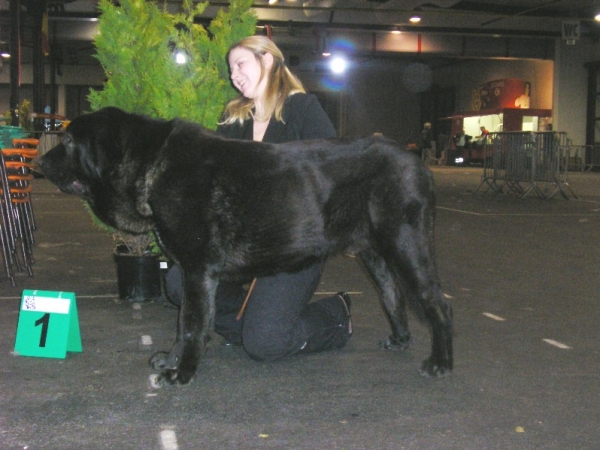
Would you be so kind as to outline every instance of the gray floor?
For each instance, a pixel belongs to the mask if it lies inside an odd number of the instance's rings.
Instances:
[[[35,180],[35,206],[38,225],[34,277],[18,276],[16,289],[0,276],[0,449],[549,449],[597,449],[600,441],[600,325],[600,174],[571,174],[571,186],[580,198],[546,200],[477,193],[481,168],[434,168],[438,192],[437,252],[443,289],[455,308],[455,371],[443,379],[424,379],[417,369],[430,350],[428,331],[412,319],[414,343],[404,354],[379,350],[376,344],[389,330],[372,288],[355,260],[343,255],[330,261],[317,296],[341,290],[353,292],[354,336],[344,350],[304,356],[270,364],[251,361],[242,350],[222,347],[216,337],[192,386],[150,390],[148,359],[156,349],[169,349],[175,334],[176,310],[157,302],[135,306],[118,300],[111,238],[92,227],[78,199],[59,193],[44,180]],[[14,356],[13,351],[22,289],[75,291],[84,352],[57,359]],[[151,336],[152,345],[143,345],[142,336]]]

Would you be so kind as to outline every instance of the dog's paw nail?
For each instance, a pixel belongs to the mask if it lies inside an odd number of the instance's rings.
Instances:
[[[420,371],[424,377],[441,377],[445,376],[450,375],[451,369],[449,365],[443,364],[436,364],[430,361],[431,360],[426,360],[423,364]]]
[[[410,336],[402,339],[394,338],[393,336],[389,336],[379,342],[379,347],[386,350],[401,351],[405,350],[409,347],[411,340]]]
[[[149,376],[148,385],[148,387],[155,390],[160,389],[163,387],[163,383],[161,377],[157,374],[153,374]]]
[[[156,370],[162,370],[175,369],[177,364],[173,365],[170,357],[169,359],[169,354],[165,352],[160,352],[152,356],[149,362],[150,366]]]

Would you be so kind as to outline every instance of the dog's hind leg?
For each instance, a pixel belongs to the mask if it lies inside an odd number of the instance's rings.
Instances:
[[[365,267],[378,288],[381,301],[392,329],[392,334],[380,341],[380,346],[385,349],[398,350],[403,350],[407,348],[411,342],[411,338],[408,326],[408,320],[406,308],[406,297],[402,287],[394,276],[390,271],[383,257],[373,250],[369,249],[361,252],[360,256]]]
[[[393,249],[386,256],[391,269],[397,277],[405,281],[408,301],[419,316],[430,328],[432,343],[432,352],[429,358],[424,361],[421,368],[421,374],[428,376],[438,376],[446,374],[452,370],[453,364],[452,331],[452,308],[444,299],[438,279],[434,253],[432,227],[421,227],[419,222],[401,227],[393,245]]]
[[[407,346],[409,339],[405,307],[407,301],[420,319],[428,325],[431,332],[431,356],[424,361],[420,372],[427,376],[437,376],[449,373],[452,369],[453,362],[452,347],[452,307],[444,300],[437,276],[434,253],[432,225],[427,227],[427,214],[417,210],[417,214],[410,216],[411,221],[400,226],[393,237],[389,227],[386,232],[381,232],[376,240],[377,248],[360,253],[372,276],[380,286],[382,293],[382,300],[391,323],[393,334],[384,343],[384,347],[393,348],[399,344]]]
[[[431,356],[424,361],[421,367],[421,373],[425,376],[439,376],[447,374],[452,370],[453,366],[452,320],[452,309],[449,303],[445,302],[442,298],[442,294],[438,287],[434,299],[429,305],[425,307],[425,314],[430,325],[432,336],[432,351]]]

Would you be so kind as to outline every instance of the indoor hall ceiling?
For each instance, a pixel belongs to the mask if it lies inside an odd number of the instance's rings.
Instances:
[[[456,56],[460,46],[463,56],[474,57],[504,56],[509,57],[549,57],[547,41],[561,36],[563,20],[581,20],[581,35],[597,39],[599,27],[593,20],[593,16],[600,11],[600,0],[386,0],[281,0],[270,6],[268,0],[258,0],[253,2],[260,27],[272,26],[274,40],[288,52],[315,52],[315,35],[331,38],[345,38],[354,41],[359,52],[376,52],[389,55],[412,53],[413,46],[410,36],[418,35],[430,40],[422,51]],[[98,17],[97,0],[47,0],[53,42],[60,45],[64,54],[75,64],[82,61],[85,54],[93,51],[91,42],[98,26],[93,20]],[[0,40],[7,41],[10,24],[8,13],[9,0],[0,0]],[[209,21],[218,9],[229,6],[228,0],[208,1],[209,6],[199,21]],[[397,46],[386,38],[392,30],[402,31],[408,44]],[[181,7],[181,0],[158,0],[159,4],[166,3],[171,11]],[[39,0],[20,0],[26,21],[28,4]],[[415,12],[423,19],[416,25],[408,21]],[[521,54],[514,49],[530,49],[533,54]],[[487,55],[485,48],[491,46],[499,48]],[[493,38],[505,38],[505,41],[496,43]],[[24,47],[28,46],[27,38],[24,38]]]

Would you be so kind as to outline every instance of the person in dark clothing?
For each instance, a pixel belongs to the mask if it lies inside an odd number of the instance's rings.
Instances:
[[[223,336],[227,345],[241,345],[252,358],[270,361],[300,353],[329,350],[343,347],[352,334],[349,295],[343,292],[310,303],[319,282],[325,263],[319,262],[296,273],[282,273],[253,280],[241,280],[236,283],[220,281],[216,296],[215,331]],[[224,114],[217,130],[220,135],[230,138],[279,143],[307,139],[336,137],[335,129],[314,95],[306,93],[301,82],[285,66],[282,52],[271,40],[263,36],[253,36],[243,39],[230,48],[228,55],[231,82],[241,94],[226,105]],[[173,303],[180,303],[183,294],[181,274],[176,265],[167,273],[167,294]],[[248,283],[251,287],[248,296]]]
[[[421,156],[423,160],[428,160],[426,159],[436,157],[430,154],[432,147],[433,135],[432,130],[432,126],[430,122],[426,122],[421,132],[420,139]]]
[[[457,134],[453,136],[454,148],[450,150],[448,160],[448,165],[456,165],[457,163],[464,164],[468,164],[469,158],[468,149],[469,151],[469,142],[472,136],[465,134],[465,130],[461,129]]]

